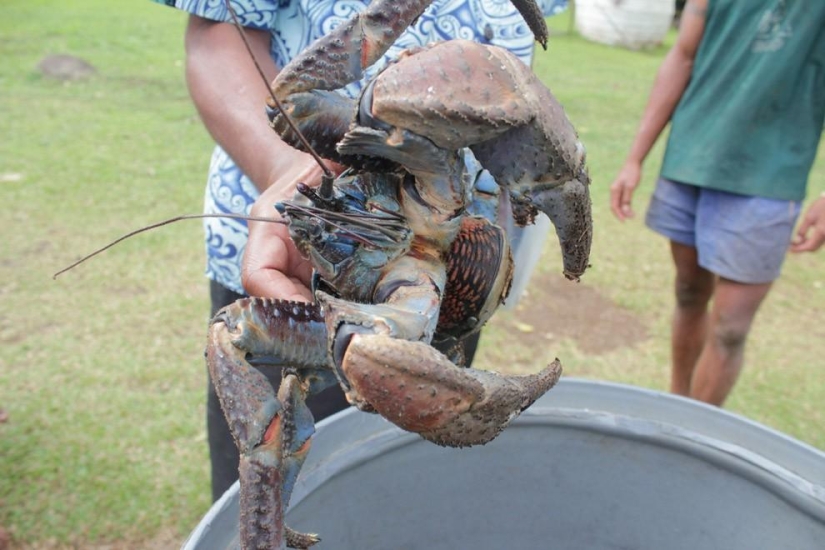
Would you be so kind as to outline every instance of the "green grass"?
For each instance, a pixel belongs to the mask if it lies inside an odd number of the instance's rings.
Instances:
[[[172,216],[200,211],[210,141],[189,101],[183,77],[183,13],[141,0],[113,3],[100,0],[80,0],[60,6],[44,1],[6,0],[0,27],[0,192],[4,206],[0,253],[0,406],[10,417],[0,428],[0,524],[10,530],[22,547],[73,546],[118,541],[118,547],[137,547],[165,532],[182,540],[209,507],[203,395],[205,380],[202,354],[208,309],[207,286],[202,274],[202,236],[198,222],[177,224],[131,240],[54,281],[50,275],[82,255],[129,230]],[[635,53],[596,45],[566,33],[567,20],[559,17],[548,53],[539,54],[535,68],[564,104],[588,148],[593,182],[596,233],[592,269],[584,281],[645,322],[650,336],[641,344],[599,355],[584,353],[570,340],[549,351],[563,357],[569,375],[613,380],[664,389],[666,382],[671,270],[666,245],[635,221],[619,225],[607,211],[608,186],[623,160],[664,48]],[[825,254],[790,257],[785,273],[760,314],[751,339],[746,370],[728,407],[824,449],[825,378],[820,374],[825,350]],[[49,52],[80,55],[98,69],[97,75],[83,82],[59,83],[38,75],[36,64]],[[503,352],[516,357],[520,351],[506,348],[507,334],[495,322],[482,341],[488,366]],[[660,148],[651,157],[636,207],[643,208],[657,170]],[[812,191],[825,189],[825,165],[821,154],[812,177]],[[549,245],[542,270],[558,271],[556,247]]]
[[[50,275],[80,256],[130,229],[181,213],[199,212],[210,142],[189,100],[183,76],[183,13],[144,1],[122,2],[83,1],[56,8],[51,2],[6,2],[0,29],[0,98],[0,174],[6,175],[0,187],[5,208],[0,246],[0,292],[4,306],[0,318],[0,405],[10,416],[0,429],[0,522],[19,540],[91,541],[124,538],[138,540],[164,529],[174,529],[183,537],[208,507],[208,472],[203,423],[204,369],[202,355],[208,307],[202,269],[202,236],[197,222],[180,224],[133,240],[54,281]],[[35,67],[50,52],[81,56],[97,68],[97,75],[83,82],[61,83],[42,77]]]

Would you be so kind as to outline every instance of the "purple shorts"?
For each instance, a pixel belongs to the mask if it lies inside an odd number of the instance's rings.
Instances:
[[[742,195],[684,184],[659,178],[646,217],[647,226],[673,241],[697,248],[699,265],[717,275],[740,283],[759,284],[773,281],[779,276],[801,208],[801,202],[772,199]]]

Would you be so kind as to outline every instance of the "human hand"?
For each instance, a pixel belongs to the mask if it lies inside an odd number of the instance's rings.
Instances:
[[[255,221],[249,221],[249,237],[243,256],[241,268],[241,281],[248,295],[296,301],[311,301],[313,297],[310,288],[312,268],[309,262],[301,256],[290,237],[286,224]],[[254,217],[282,218],[273,206],[278,202],[293,198],[298,182],[317,187],[321,180],[322,170],[311,156],[299,153],[300,157],[290,164],[291,168],[288,172],[279,174],[255,202],[249,214]]]
[[[796,237],[792,241],[790,248],[793,253],[806,252],[812,252],[818,250],[825,242],[825,192],[819,198],[812,203],[804,215],[796,233]]]
[[[627,161],[610,187],[610,205],[612,213],[621,221],[635,216],[631,206],[633,194],[638,186],[641,179],[641,162]]]

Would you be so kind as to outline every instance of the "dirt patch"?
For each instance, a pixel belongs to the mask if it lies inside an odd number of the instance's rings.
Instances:
[[[531,281],[529,293],[522,297],[515,309],[513,319],[508,321],[512,326],[511,336],[525,346],[545,346],[548,339],[568,338],[574,340],[583,352],[591,354],[603,354],[619,348],[633,346],[647,338],[647,328],[636,315],[620,307],[604,296],[596,289],[584,283],[573,284],[557,275],[536,274]]]
[[[97,73],[96,69],[89,63],[83,59],[71,55],[63,54],[52,54],[45,57],[40,61],[37,67],[40,73],[49,78],[63,81],[84,79],[92,76]]]

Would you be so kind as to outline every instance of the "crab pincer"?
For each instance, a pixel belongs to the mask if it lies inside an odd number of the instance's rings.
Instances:
[[[315,535],[299,533],[286,526],[283,520],[295,482],[308,452],[314,429],[314,419],[305,402],[307,394],[335,382],[331,375],[311,375],[317,362],[323,372],[324,353],[312,354],[319,346],[301,346],[317,332],[322,342],[326,335],[322,324],[318,325],[312,306],[290,302],[249,298],[236,302],[220,311],[211,323],[206,351],[207,364],[231,432],[240,452],[241,512],[240,530],[244,548],[307,548],[320,540]],[[293,364],[302,366],[301,372],[294,367],[287,368],[277,394],[265,375],[250,364],[250,357],[257,357],[259,362],[276,355],[286,358]],[[283,338],[279,331],[291,329],[293,338]],[[294,337],[302,330],[306,333],[303,339]],[[302,321],[290,324],[290,319]]]
[[[426,321],[425,316],[413,315],[404,307],[420,301],[420,297],[427,294],[425,286],[410,289],[409,299],[394,306],[355,304],[319,292],[319,299],[325,311],[331,360],[349,401],[361,409],[377,413],[402,428],[441,446],[460,447],[485,444],[495,438],[514,418],[555,385],[562,372],[558,359],[536,374],[524,375],[506,375],[458,366],[443,353],[433,347],[421,327]]]
[[[547,215],[554,224],[563,255],[564,275],[576,281],[588,267],[592,236],[590,178],[586,168],[586,151],[568,117],[552,93],[521,60],[505,49],[464,40],[452,40],[409,51],[368,82],[357,101],[331,91],[363,77],[365,69],[381,56],[399,34],[393,16],[409,22],[430,2],[376,2],[298,57],[272,82],[272,93],[284,102],[284,109],[296,116],[299,128],[327,159],[370,170],[382,160],[404,168],[419,181],[418,192],[429,189],[443,195],[450,186],[439,182],[456,180],[455,151],[467,147],[510,197],[514,218],[519,225],[531,224],[539,211]],[[273,128],[289,143],[300,148],[275,106],[270,104]],[[517,5],[524,15],[534,3],[528,0]]]
[[[374,410],[403,429],[418,434],[425,439],[442,446],[461,447],[484,444],[495,438],[514,418],[555,385],[562,372],[558,359],[536,374],[507,376],[471,368],[458,368],[443,354],[425,343],[401,340],[382,335],[353,335],[341,368],[353,392],[369,403]]]
[[[411,53],[388,67],[365,88],[355,122],[337,146],[339,153],[350,155],[367,154],[397,161],[423,182],[432,178],[433,167],[441,166],[443,152],[468,147],[482,165],[509,195],[515,221],[521,225],[531,224],[539,211],[545,213],[553,223],[561,246],[565,276],[576,281],[588,267],[592,235],[590,180],[586,166],[586,153],[574,127],[551,92],[525,64],[507,50],[464,40],[453,40],[434,44]],[[422,147],[421,142],[429,144],[429,150]]]
[[[372,1],[364,11],[358,13],[315,42],[312,46],[297,56],[273,81],[271,90],[281,101],[291,94],[316,90],[335,90],[363,78],[365,70],[379,60],[409,26],[432,4],[432,0]],[[540,9],[534,0],[511,0],[512,5],[519,11],[538,42],[546,47],[548,30]],[[270,103],[271,108],[278,107]]]

